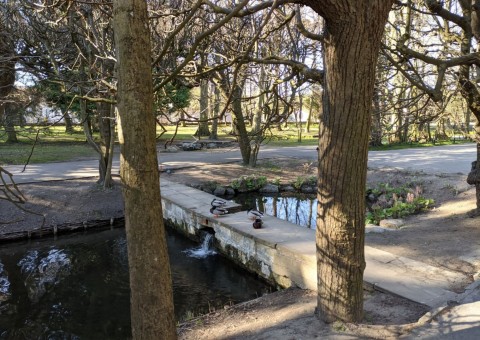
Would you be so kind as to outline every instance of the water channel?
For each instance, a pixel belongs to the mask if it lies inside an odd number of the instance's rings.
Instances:
[[[100,232],[62,236],[56,240],[52,238],[0,246],[0,338],[11,339],[123,339],[130,337],[129,292],[127,255],[125,234],[123,228]],[[209,252],[195,243],[170,230],[167,238],[174,285],[174,298],[176,318],[180,320],[217,309],[222,309],[227,305],[255,298],[271,291],[270,287],[218,255]]]
[[[231,200],[242,205],[242,210],[257,209],[263,212],[267,215],[273,216],[307,228],[316,229],[316,222],[317,200],[314,195],[293,195],[288,196],[276,195],[270,196],[259,194],[251,194],[241,194],[232,198]]]

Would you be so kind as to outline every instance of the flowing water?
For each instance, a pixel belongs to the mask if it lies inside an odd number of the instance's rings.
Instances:
[[[130,338],[129,284],[126,242],[124,230],[118,229],[103,232],[64,236],[57,240],[49,239],[0,246],[0,338],[11,339],[122,339]],[[202,247],[169,230],[167,240],[174,284],[174,298],[176,318],[180,320],[218,309],[222,309],[227,305],[255,298],[272,289],[244,271],[239,269],[207,247],[211,239],[204,242]]]
[[[241,204],[244,210],[252,209],[257,209],[264,212],[265,214],[276,217],[307,228],[316,229],[316,221],[317,201],[315,196],[311,195],[299,195],[287,197],[284,197],[280,195],[270,196],[266,196],[259,194],[250,194],[252,193],[235,196],[232,200],[237,203]]]

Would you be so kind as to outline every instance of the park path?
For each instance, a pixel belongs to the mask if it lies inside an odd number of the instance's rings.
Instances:
[[[368,166],[372,168],[392,168],[411,171],[423,171],[429,173],[457,173],[466,174],[470,171],[471,163],[476,158],[476,144],[464,144],[424,148],[378,151],[369,152]],[[57,163],[29,164],[23,172],[23,166],[4,166],[4,168],[13,174],[16,183],[24,183],[98,176],[98,160],[87,160]],[[241,155],[239,149],[214,149],[203,151],[186,152],[182,151],[174,153],[166,152],[159,152],[159,162],[165,169],[169,168],[173,169],[211,164],[217,164],[237,162],[241,162]],[[272,147],[266,146],[261,149],[258,159],[295,158],[317,160],[317,152],[314,146],[282,147]],[[112,174],[119,174],[119,163],[118,155],[114,159]]]

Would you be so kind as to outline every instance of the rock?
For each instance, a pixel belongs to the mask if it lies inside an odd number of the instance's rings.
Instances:
[[[280,187],[280,191],[285,192],[294,192],[295,190],[295,188],[291,185],[283,185]]]
[[[302,193],[310,194],[312,193],[316,193],[316,191],[317,191],[315,187],[307,185],[302,185],[301,190]]]
[[[215,143],[209,143],[206,145],[207,149],[210,149],[217,148],[217,144]]]
[[[228,196],[234,196],[235,194],[235,190],[233,188],[229,187],[227,187],[226,190],[225,195]]]
[[[277,185],[271,184],[267,184],[260,188],[259,191],[261,193],[278,193],[279,191],[279,187]]]
[[[216,196],[224,196],[226,192],[226,188],[222,186],[218,186],[214,189],[213,194]]]
[[[201,143],[193,142],[183,142],[182,145],[182,149],[185,151],[193,151],[202,149],[202,145]]]
[[[165,151],[167,152],[174,153],[179,152],[179,148],[175,146],[168,146]]]
[[[404,220],[400,219],[383,219],[385,220],[381,220],[379,224],[381,227],[394,229],[398,229],[405,224]]]
[[[365,233],[384,233],[386,229],[382,227],[372,224],[367,224],[365,227]]]

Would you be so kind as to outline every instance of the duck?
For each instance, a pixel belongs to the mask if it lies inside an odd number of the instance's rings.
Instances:
[[[248,218],[252,220],[261,219],[263,216],[263,212],[261,212],[255,209],[249,209],[247,212],[247,214]]]
[[[210,209],[210,213],[211,213],[215,216],[213,217],[218,217],[222,215],[228,214],[228,210],[220,207],[211,206],[213,207]]]
[[[262,224],[263,224],[262,220],[259,218],[257,218],[253,223],[253,227],[254,229],[258,229],[262,228]]]
[[[211,202],[211,206],[214,207],[223,207],[225,206],[227,202],[223,200],[216,198],[214,198]]]

